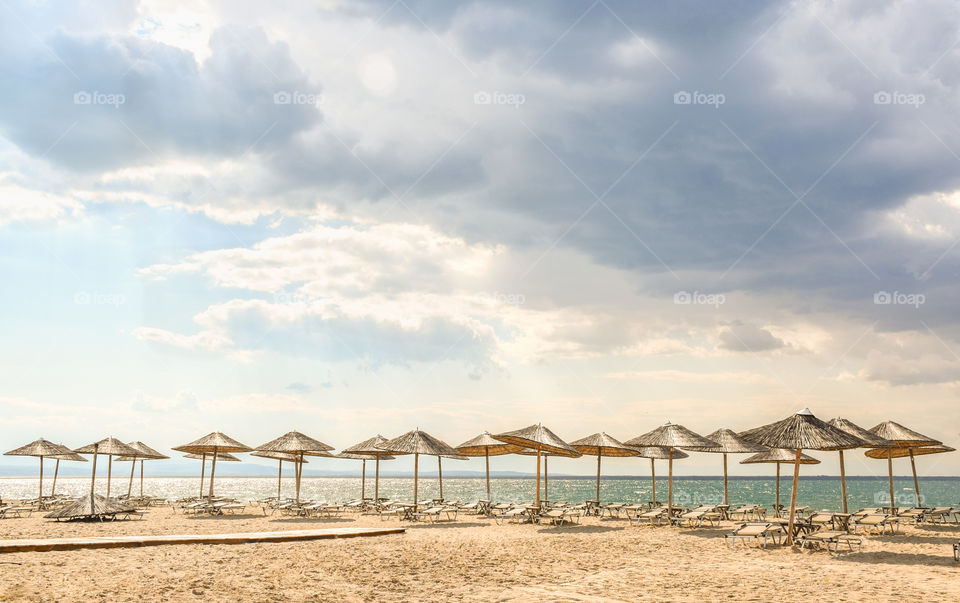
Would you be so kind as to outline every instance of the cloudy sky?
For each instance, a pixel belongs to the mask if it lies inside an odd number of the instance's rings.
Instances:
[[[431,2],[415,0],[290,3],[277,7],[247,0],[74,2],[5,0],[0,5],[0,403],[0,434],[5,450],[40,436],[78,446],[111,435],[165,449],[219,429],[253,446],[296,428],[342,449],[377,433],[392,437],[417,426],[455,445],[485,430],[499,432],[542,421],[568,441],[602,430],[626,440],[671,419],[703,434],[723,426],[739,430],[770,422],[808,405],[820,417],[844,416],[867,428],[889,418],[956,446],[960,413],[960,122],[960,5],[950,0],[817,2]],[[924,473],[960,473],[960,454],[921,460]],[[684,472],[718,473],[717,457],[693,454]],[[852,453],[848,473],[883,474],[885,466]],[[646,472],[636,461],[609,461],[612,473]],[[591,473],[586,461],[557,461],[556,471]],[[836,472],[833,454],[823,454],[818,474]],[[526,469],[530,461],[500,460],[499,469]]]

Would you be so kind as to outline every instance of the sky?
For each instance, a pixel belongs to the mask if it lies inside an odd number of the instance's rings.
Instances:
[[[109,435],[167,450],[218,429],[253,447],[294,428],[341,449],[379,433],[391,438],[417,426],[455,446],[485,430],[496,433],[542,422],[568,442],[602,430],[624,441],[672,420],[704,435],[722,427],[741,430],[779,420],[806,406],[823,419],[842,416],[868,428],[890,418],[953,446],[960,442],[960,247],[960,5],[948,0],[824,2],[544,1],[537,2],[319,1],[272,5],[246,0],[81,2],[2,0],[0,12],[0,440],[8,450],[41,436],[76,448]],[[917,463],[925,475],[960,475],[960,454],[926,457]],[[719,474],[718,456],[695,453],[677,469],[690,474]],[[846,456],[848,474],[881,475],[887,467],[856,452]],[[646,462],[610,458],[610,473],[647,473]],[[555,471],[591,474],[591,460],[556,460]],[[495,469],[533,470],[527,457],[503,457]],[[837,473],[835,453],[813,453],[824,461],[816,473]],[[769,468],[744,465],[737,472],[761,475]],[[477,460],[456,469],[481,470]]]

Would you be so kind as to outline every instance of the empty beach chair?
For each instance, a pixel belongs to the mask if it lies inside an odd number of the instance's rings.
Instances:
[[[741,539],[745,542],[760,541],[762,549],[767,547],[768,540],[776,544],[780,544],[785,534],[785,530],[781,525],[767,522],[748,522],[742,524],[729,533],[725,535],[733,549],[737,539]]]
[[[891,533],[889,534],[895,534],[899,525],[899,518],[895,516],[883,514],[867,515],[857,518],[855,522],[851,522],[851,526],[855,534],[860,527],[873,532],[881,534]]]

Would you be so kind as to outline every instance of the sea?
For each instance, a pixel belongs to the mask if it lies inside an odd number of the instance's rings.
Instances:
[[[359,477],[303,477],[300,497],[304,500],[341,502],[374,495],[374,477],[369,473],[365,482]],[[723,478],[683,478],[674,479],[674,505],[687,507],[723,503]],[[278,477],[218,477],[215,483],[215,494],[247,501],[257,500],[278,495]],[[840,510],[841,484],[837,477],[801,477],[798,490],[798,504],[819,510]],[[616,477],[603,478],[599,495],[603,502],[646,502],[652,500],[651,477]],[[854,477],[847,480],[848,508],[853,509],[888,505],[890,496],[887,478]],[[728,483],[730,504],[774,504],[776,479],[731,477]],[[549,477],[548,492],[541,496],[547,500],[578,502],[595,499],[596,478],[576,477]],[[200,477],[146,477],[143,483],[143,494],[151,496],[176,499],[200,495]],[[960,506],[960,478],[920,478],[921,502],[924,506]],[[501,502],[524,502],[535,498],[535,478],[491,478],[491,493],[493,500]],[[444,499],[467,502],[486,498],[486,481],[482,478],[444,478],[442,486]],[[38,490],[37,478],[12,477],[0,479],[0,499],[16,499],[36,497]],[[379,484],[379,496],[409,502],[413,497],[413,478],[383,477]],[[89,491],[90,478],[60,476],[56,483],[56,494],[83,495]],[[912,477],[896,477],[894,487],[895,506],[913,506],[916,502]],[[435,475],[419,479],[419,500],[441,498],[439,481]],[[130,486],[129,476],[115,476],[111,483],[111,496],[125,494]],[[284,476],[279,485],[281,497],[292,497],[294,493],[294,478]],[[781,480],[781,504],[788,505],[792,479],[785,477]],[[667,478],[657,476],[657,500],[665,502],[667,497]],[[100,494],[106,494],[106,478],[98,478],[95,490]],[[49,496],[52,483],[50,477],[44,476],[44,494]],[[140,482],[138,474],[131,487],[133,495],[139,495]],[[208,480],[202,493],[207,494]]]

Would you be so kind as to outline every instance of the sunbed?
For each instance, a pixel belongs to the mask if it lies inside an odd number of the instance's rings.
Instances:
[[[853,552],[853,544],[857,544],[859,550],[862,550],[862,537],[843,531],[828,529],[822,529],[807,534],[801,535],[798,540],[802,548],[818,546],[823,545],[830,552],[839,553],[840,543],[847,544],[849,552]]]
[[[653,525],[655,522],[658,526],[663,521],[669,521],[668,512],[668,507],[659,507],[648,511],[637,514],[633,521],[638,525],[645,521]]]
[[[855,522],[851,522],[851,526],[854,532],[861,526],[876,533],[885,534],[889,531],[891,534],[895,534],[899,525],[899,518],[891,515],[881,514],[871,514],[857,518]]]
[[[568,508],[555,508],[539,515],[537,519],[538,523],[543,524],[545,521],[554,525],[561,526],[566,522],[579,524],[584,511],[578,508],[566,507]]]
[[[957,510],[952,507],[936,507],[925,512],[922,517],[921,521],[932,523],[938,523],[957,522]]]
[[[671,521],[677,525],[683,525],[684,523],[689,527],[702,527],[704,520],[713,525],[717,525],[720,519],[720,515],[715,506],[709,505],[704,505],[697,508],[679,515]]]
[[[754,541],[762,541],[761,547],[765,549],[769,540],[779,545],[786,532],[781,525],[767,522],[745,522],[724,537],[730,540],[731,549],[739,538],[745,542]]]

